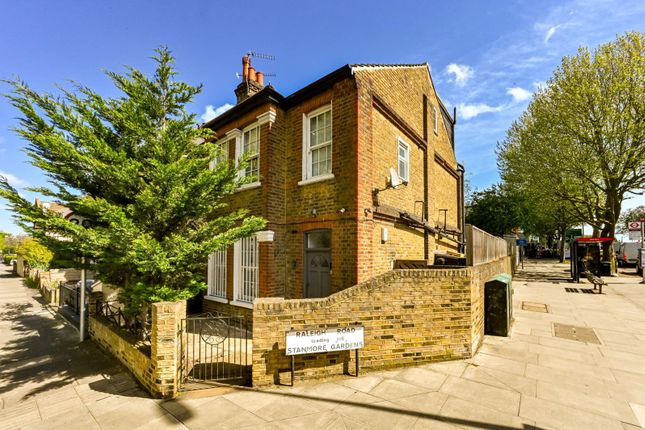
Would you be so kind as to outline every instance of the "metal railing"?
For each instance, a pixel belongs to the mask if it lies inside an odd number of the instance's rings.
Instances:
[[[466,250],[467,260],[467,266],[474,266],[499,259],[509,255],[508,245],[505,239],[493,235],[472,225],[468,224],[465,227]]]
[[[59,306],[61,307],[66,306],[75,313],[79,315],[80,305],[80,288],[78,288],[74,285],[65,284],[61,284],[59,294]]]
[[[151,322],[150,314],[145,320],[141,315],[129,316],[124,313],[121,307],[112,302],[97,300],[96,305],[96,315],[102,318],[117,327],[128,332],[134,336],[137,341],[150,342],[151,328],[150,320]]]

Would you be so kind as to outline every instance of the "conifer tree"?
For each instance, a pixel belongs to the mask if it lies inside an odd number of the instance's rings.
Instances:
[[[24,199],[0,176],[0,196],[5,198],[22,228],[58,255],[65,256],[78,267],[78,257],[84,256],[101,280],[122,287],[122,300],[134,311],[151,302],[187,299],[205,288],[205,265],[208,255],[260,230],[266,225],[263,219],[248,215],[247,211],[228,209],[227,199],[241,185],[255,178],[238,178],[237,171],[245,167],[245,162],[210,164],[219,155],[212,131],[197,126],[195,115],[187,112],[186,107],[201,90],[201,86],[194,86],[175,80],[174,59],[167,48],[159,48],[153,58],[157,68],[151,77],[129,66],[124,74],[105,72],[122,95],[107,99],[88,87],[73,83],[71,89],[62,89],[60,96],[38,93],[19,80],[10,81],[13,91],[6,97],[21,114],[16,132],[28,142],[26,151],[33,165],[43,170],[52,186],[32,189],[69,208],[89,221],[83,225],[75,224]]]

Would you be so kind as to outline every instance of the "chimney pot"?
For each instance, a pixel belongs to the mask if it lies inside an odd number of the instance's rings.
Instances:
[[[245,83],[248,79],[249,69],[250,65],[250,61],[249,56],[246,55],[242,57],[243,71],[243,80]]]
[[[263,72],[259,71],[256,74],[257,82],[261,85],[259,86],[264,86],[264,76]]]
[[[248,78],[249,81],[256,81],[256,73],[255,69],[251,66],[250,65],[248,72],[249,75]]]

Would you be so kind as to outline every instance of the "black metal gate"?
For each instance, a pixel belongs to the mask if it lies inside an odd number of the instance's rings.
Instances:
[[[251,380],[252,346],[251,331],[244,317],[213,313],[194,315],[182,320],[182,359],[181,374],[183,383],[198,382],[215,382],[231,384],[249,384]]]

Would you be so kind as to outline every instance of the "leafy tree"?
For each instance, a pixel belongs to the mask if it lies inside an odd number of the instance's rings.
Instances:
[[[5,242],[5,238],[10,234],[2,231],[0,231],[0,253],[4,252],[5,246],[6,246]]]
[[[484,230],[494,235],[501,236],[507,233],[510,233],[512,229],[521,226],[522,214],[524,206],[520,196],[511,193],[506,189],[499,185],[494,185],[489,188],[481,191],[475,191],[470,194],[470,203],[467,210],[466,218],[466,222]]]
[[[0,242],[1,248],[0,246],[0,251],[11,254],[15,253],[15,251],[18,245],[28,237],[21,235],[15,235],[8,233],[1,233],[4,235],[3,242]]]
[[[54,213],[24,200],[5,180],[0,180],[0,195],[8,200],[18,222],[23,228],[55,253],[86,257],[90,268],[98,271],[98,278],[123,287],[122,298],[131,309],[138,309],[150,302],[187,299],[205,288],[204,271],[206,256],[264,228],[265,220],[249,215],[245,209],[233,210],[227,207],[227,199],[239,186],[255,178],[238,179],[237,169],[246,165],[222,162],[209,169],[209,163],[219,155],[212,131],[197,127],[195,115],[186,113],[186,106],[201,89],[175,80],[174,60],[167,48],[160,48],[153,58],[156,64],[154,75],[149,77],[134,68],[128,68],[125,75],[107,71],[107,75],[122,95],[116,98],[106,98],[85,86],[74,84],[72,89],[63,89],[60,97],[38,93],[20,81],[12,81],[13,91],[7,98],[22,113],[17,133],[30,143],[26,150],[33,164],[45,172],[52,186],[33,190],[54,199],[90,221],[89,226],[73,224]]]
[[[515,228],[520,228],[525,234],[539,236],[552,248],[554,240],[560,240],[560,257],[562,262],[564,258],[564,238],[566,230],[576,223],[567,213],[560,203],[550,198],[547,193],[540,194],[535,192],[531,193],[524,189],[500,184],[485,190],[472,193],[466,221],[491,233],[500,236],[509,233]]]
[[[548,191],[572,219],[583,221],[593,226],[597,234],[606,237],[614,236],[623,200],[630,193],[640,193],[645,187],[645,37],[643,33],[630,32],[609,43],[600,46],[592,52],[582,46],[577,56],[565,57],[545,87],[537,92],[527,109],[508,131],[506,138],[498,147],[499,165],[503,179],[508,185],[530,190]]]
[[[36,240],[32,238],[28,238],[19,244],[16,250],[16,254],[23,257],[28,264],[30,268],[35,268],[47,270],[53,258],[53,253],[47,248],[41,244]]]

